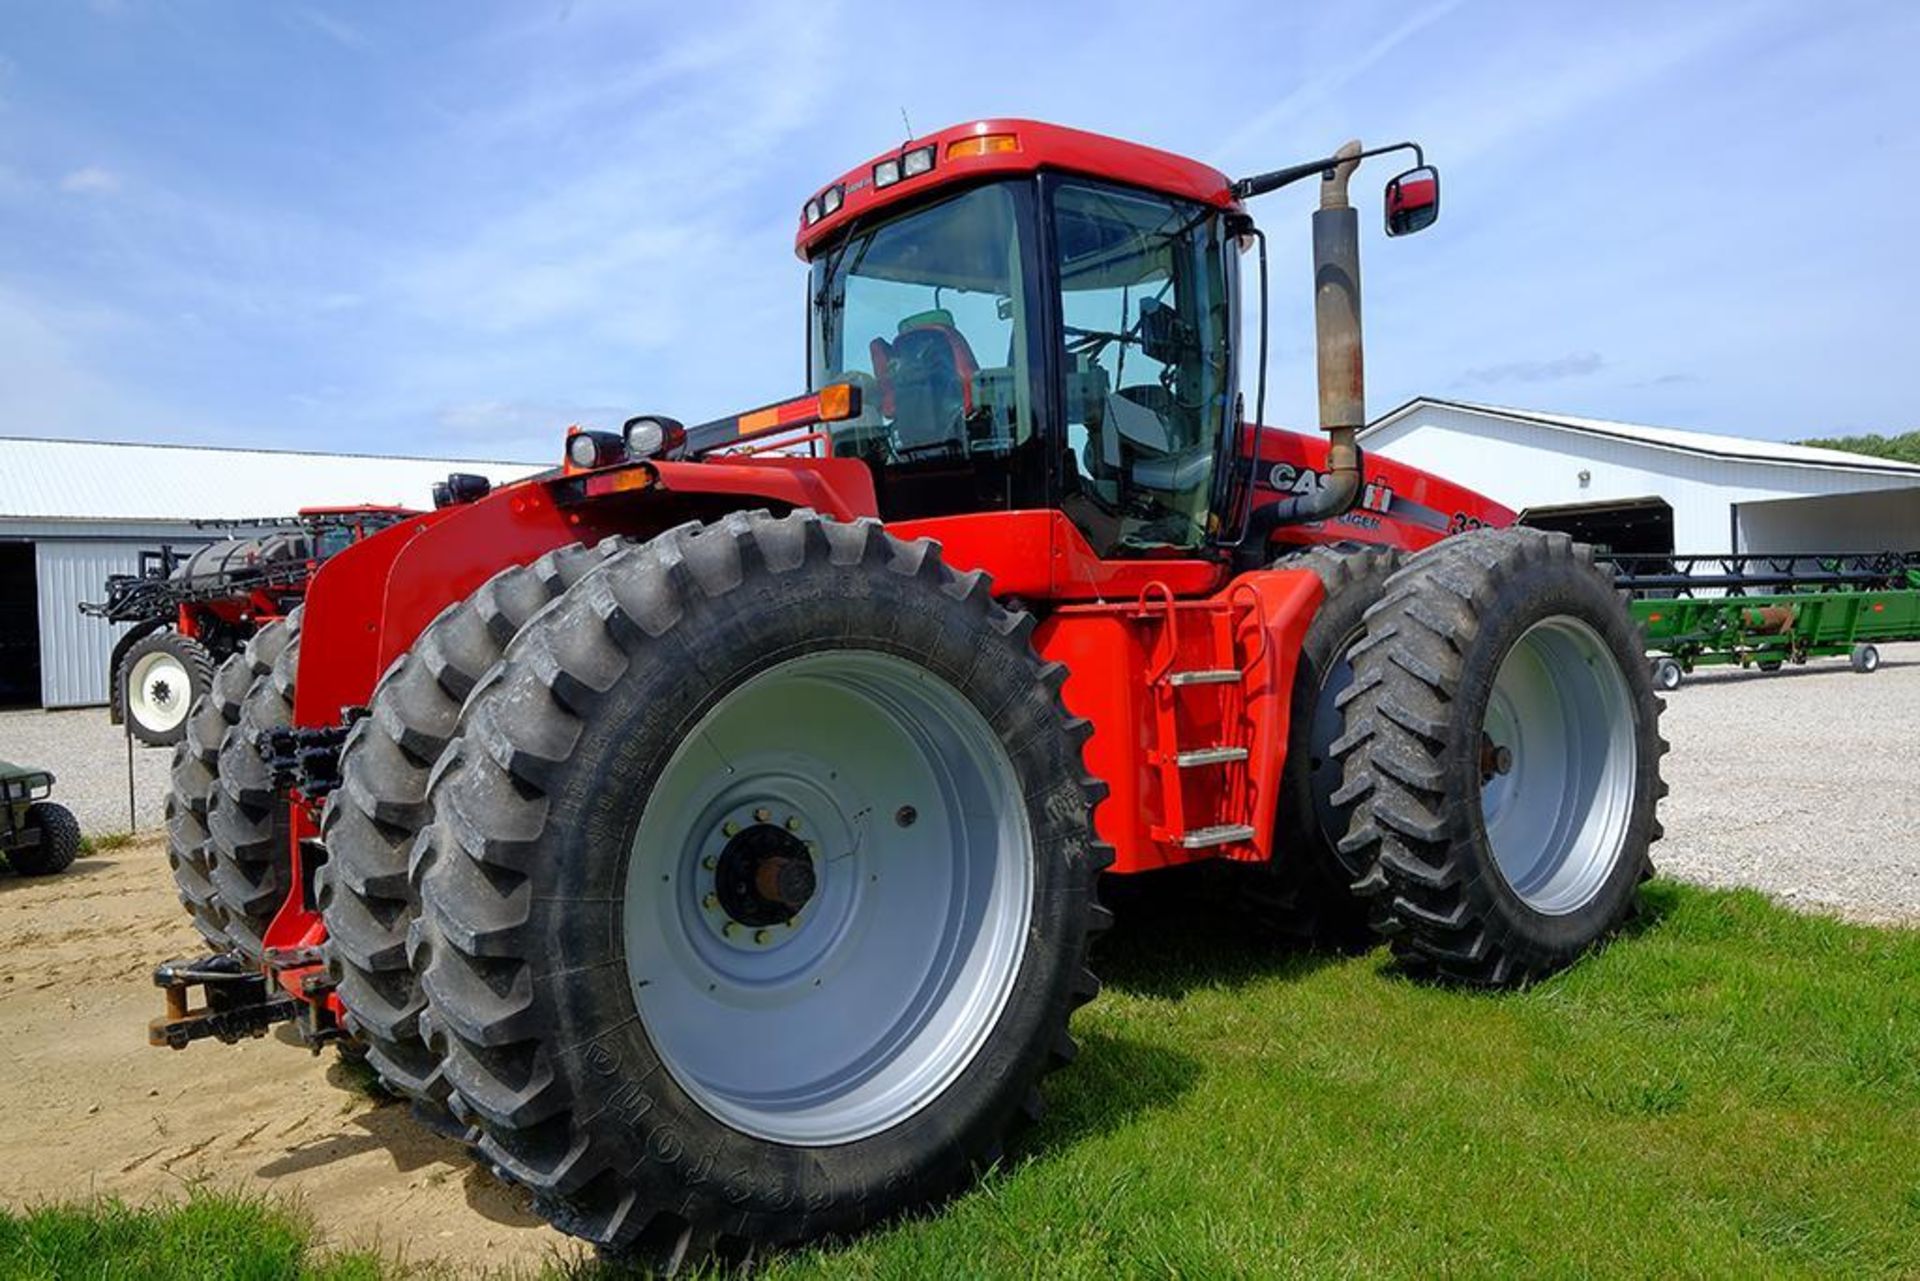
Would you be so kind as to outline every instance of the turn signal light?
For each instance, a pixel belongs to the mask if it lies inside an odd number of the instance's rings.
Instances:
[[[958,139],[949,143],[947,149],[948,158],[981,156],[990,154],[1019,151],[1017,134],[983,134]]]
[[[860,411],[859,400],[856,388],[850,383],[836,383],[821,389],[818,395],[818,420],[825,422],[841,421],[857,416]]]

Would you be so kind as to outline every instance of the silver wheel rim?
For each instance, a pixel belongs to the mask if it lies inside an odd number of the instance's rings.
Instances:
[[[191,677],[184,664],[170,653],[155,651],[144,655],[136,662],[128,678],[128,703],[130,712],[141,725],[155,731],[164,732],[177,727],[184,721],[191,703]]]
[[[913,663],[874,651],[841,650],[790,660],[755,676],[721,700],[676,750],[647,801],[632,849],[624,899],[623,937],[635,1002],[653,1048],[678,1084],[708,1112],[738,1130],[772,1141],[813,1146],[851,1142],[900,1124],[941,1094],[976,1057],[1013,990],[1031,917],[1032,841],[1019,782],[1009,756],[985,718],[954,687]],[[741,884],[764,885],[762,851],[781,872],[813,881],[799,907],[740,893]],[[785,922],[764,920],[775,909],[794,913]]]
[[[1531,626],[1508,652],[1497,673],[1485,717],[1482,750],[1482,809],[1487,837],[1501,875],[1525,905],[1545,915],[1571,914],[1592,901],[1616,868],[1624,850],[1633,802],[1637,769],[1633,705],[1624,672],[1601,637],[1588,624],[1568,616],[1553,616]]]

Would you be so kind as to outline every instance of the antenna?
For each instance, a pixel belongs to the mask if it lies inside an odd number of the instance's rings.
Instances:
[[[901,116],[906,132],[906,140],[911,141],[914,135],[907,110],[903,104],[900,109]]]

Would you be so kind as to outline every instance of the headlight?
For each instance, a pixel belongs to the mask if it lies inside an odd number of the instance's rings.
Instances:
[[[643,415],[628,419],[623,428],[627,453],[632,459],[645,459],[657,457],[677,451],[685,439],[685,428],[678,420],[658,415]]]
[[[586,470],[610,465],[623,459],[626,444],[621,436],[609,432],[581,430],[569,435],[566,445],[566,457],[570,467],[576,470]]]
[[[934,167],[935,149],[933,145],[928,145],[908,151],[903,155],[902,172],[904,177],[913,177],[926,173]]]

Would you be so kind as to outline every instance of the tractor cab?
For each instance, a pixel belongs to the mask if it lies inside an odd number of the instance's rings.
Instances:
[[[874,472],[881,516],[893,521],[1012,509],[1056,509],[1067,515],[1100,558],[1181,555],[1238,539],[1249,489],[1245,469],[1227,466],[1243,417],[1235,349],[1239,328],[1239,253],[1256,235],[1235,183],[1206,166],[1145,147],[1034,122],[994,121],[957,127],[852,172],[806,202],[797,247],[810,264],[808,341],[811,387],[845,383],[858,387],[860,412],[829,431],[834,455],[864,459]],[[1389,188],[1389,232],[1417,231],[1437,208],[1437,185],[1424,178]],[[1286,180],[1320,174],[1329,161],[1285,173]]]
[[[860,387],[862,414],[832,431],[833,453],[865,459],[874,471],[883,519],[898,520],[1017,508],[1060,507],[1102,556],[1193,550],[1205,543],[1215,500],[1215,458],[1232,421],[1233,240],[1224,233],[1225,211],[1207,204],[1065,175],[999,178],[958,190],[937,190],[931,200],[851,227],[814,258],[809,277],[812,385],[848,382]]]

